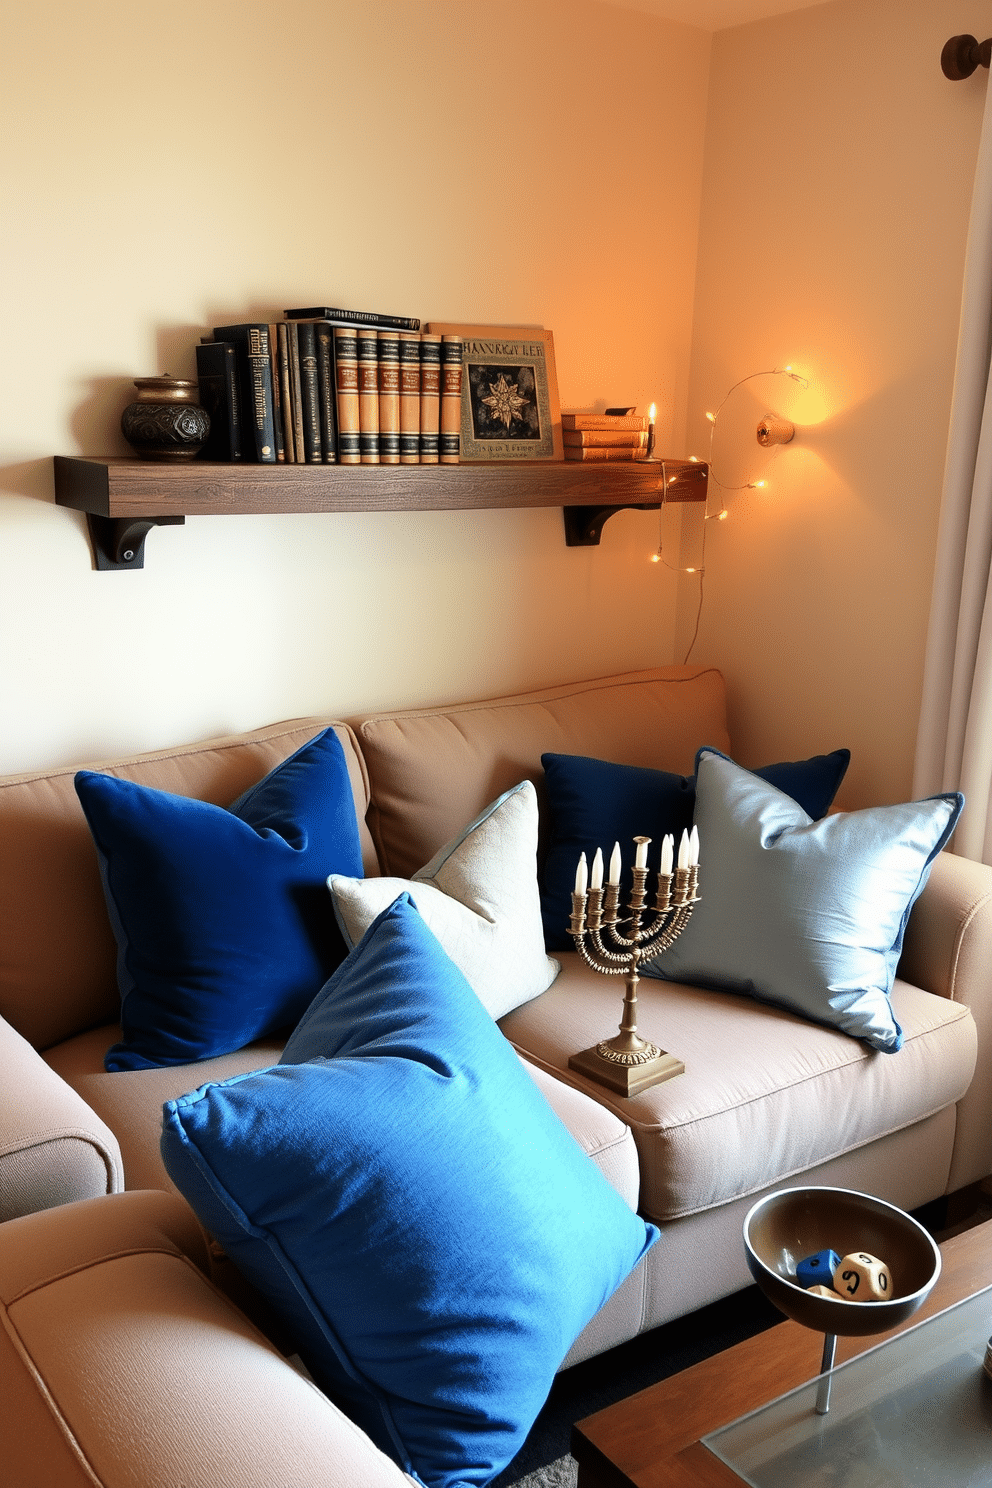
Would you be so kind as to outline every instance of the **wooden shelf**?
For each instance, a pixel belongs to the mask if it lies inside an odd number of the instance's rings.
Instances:
[[[603,524],[614,511],[627,507],[649,509],[661,503],[663,462],[585,464],[578,462],[508,462],[426,466],[345,466],[335,465],[174,463],[112,458],[54,457],[56,503],[87,513],[98,567],[131,568],[142,566],[141,543],[150,526],[183,522],[186,516],[518,508],[560,506],[565,510],[566,540],[571,546],[597,544]],[[708,468],[704,463],[665,459],[666,501],[699,502],[706,500]]]

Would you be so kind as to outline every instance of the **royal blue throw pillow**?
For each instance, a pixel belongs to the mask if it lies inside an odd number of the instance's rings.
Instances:
[[[834,814],[815,822],[786,794],[716,751],[703,749],[697,757],[695,822],[700,836],[699,902],[686,929],[670,948],[655,960],[641,963],[642,974],[720,990],[746,993],[858,1038],[880,1052],[896,1053],[903,1042],[889,999],[910,910],[925,886],[934,859],[947,843],[964,805],[960,793],[948,793],[914,802]]]
[[[117,940],[122,1037],[105,1055],[106,1069],[115,1071],[181,1064],[230,1052],[279,1029],[292,1027],[345,953],[345,946],[327,908],[326,879],[331,872],[360,876],[362,867],[357,821],[344,753],[333,729],[327,729],[275,768],[227,809],[95,772],[78,771],[74,782],[96,846],[108,909]]]
[[[432,1488],[484,1484],[517,1453],[573,1340],[656,1239],[659,1232],[631,1211],[551,1109],[471,988],[403,894],[378,917],[305,1014],[278,1066],[204,1087],[164,1106],[162,1153],[169,1174],[239,1269],[268,1297],[316,1380],[408,1474]]]
[[[584,851],[590,864],[597,848],[601,848],[608,864],[614,843],[619,841],[628,873],[633,861],[635,835],[651,836],[656,857],[664,834],[671,832],[678,844],[683,829],[692,829],[696,778],[645,768],[613,763],[587,757],[547,753],[542,756],[550,815],[550,832],[541,882],[546,949],[557,951],[574,947],[567,929],[571,912],[571,897],[579,855]],[[829,809],[849,764],[850,750],[843,749],[798,762],[779,762],[754,772],[792,797],[813,820],[821,819]]]

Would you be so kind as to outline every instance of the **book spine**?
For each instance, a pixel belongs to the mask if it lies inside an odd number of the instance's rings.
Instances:
[[[315,324],[315,336],[317,355],[318,386],[321,433],[321,445],[324,463],[337,463],[337,446],[336,389],[333,328],[326,324]]]
[[[285,462],[286,454],[283,424],[281,390],[279,375],[278,350],[278,323],[270,323],[269,328],[269,344],[270,370],[272,382],[274,439],[277,462]]]
[[[424,333],[421,338],[420,430],[419,448],[421,464],[439,464],[440,363],[441,335]]]
[[[378,363],[377,330],[363,325],[357,329],[360,445],[360,463],[365,464],[380,464],[379,454]]]
[[[303,400],[298,325],[292,324],[287,327],[290,371],[291,404],[295,458],[296,463],[305,463],[305,452],[303,414]]]
[[[600,446],[586,447],[564,446],[564,456],[566,460],[599,461],[632,461],[644,458],[644,450],[640,448],[627,448],[612,446]]]
[[[441,371],[439,425],[439,463],[460,463],[461,401],[463,362],[463,340],[459,335],[443,335],[441,349]]]
[[[233,342],[238,356],[239,388],[244,444],[252,459],[259,463],[276,463],[272,376],[268,324],[251,324],[214,327],[215,339]]]
[[[283,444],[287,463],[295,463],[296,458],[291,386],[289,347],[289,329],[284,322],[278,324],[276,336],[281,419],[283,432]]]
[[[338,451],[339,463],[353,465],[361,464],[357,333],[354,327],[334,327],[336,375],[338,438]]]
[[[313,322],[300,322],[298,326],[301,391],[301,404],[304,450],[305,463],[322,463],[322,455],[317,368],[316,343]]]
[[[416,331],[420,329],[420,318],[397,316],[375,312],[366,312],[326,307],[309,307],[305,308],[284,310],[284,317],[293,320],[308,319],[359,325],[365,325],[405,331]]]
[[[210,434],[198,457],[203,460],[230,462],[243,460],[239,414],[236,353],[232,344],[225,342],[201,342],[195,349],[200,402],[210,417]]]
[[[379,444],[380,464],[400,464],[400,362],[399,331],[380,329],[378,333]]]
[[[646,447],[648,435],[645,431],[585,430],[563,430],[563,442],[565,446],[586,447],[608,446],[634,448]]]
[[[572,413],[562,413],[561,420],[563,429],[572,430],[628,430],[647,431],[649,421],[646,416],[634,415],[613,415]]]
[[[408,332],[400,334],[400,461],[404,464],[418,464],[420,459],[420,334]]]

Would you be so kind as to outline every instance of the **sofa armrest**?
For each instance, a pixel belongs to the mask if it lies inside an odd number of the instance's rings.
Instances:
[[[194,1218],[183,1201],[161,1192],[135,1191],[78,1204],[60,1214],[33,1214],[0,1227],[0,1457],[3,1481],[19,1488],[134,1488],[178,1488],[321,1484],[325,1488],[410,1488],[411,1481],[277,1351],[205,1277],[206,1251]]]
[[[992,867],[946,852],[936,858],[930,877],[910,916],[898,971],[902,980],[970,1007],[977,1029],[978,1047],[976,1074],[966,1095],[958,1102],[956,1138],[947,1191],[952,1192],[992,1174]]]
[[[31,1045],[4,1020],[0,1023],[0,1222],[50,1207],[119,1191],[124,1187],[121,1154],[114,1134],[79,1095],[53,1071]]]

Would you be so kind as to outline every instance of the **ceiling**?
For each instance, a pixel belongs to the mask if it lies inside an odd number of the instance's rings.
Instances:
[[[607,0],[623,8],[639,10],[666,19],[687,23],[711,31],[808,8],[825,0]]]

